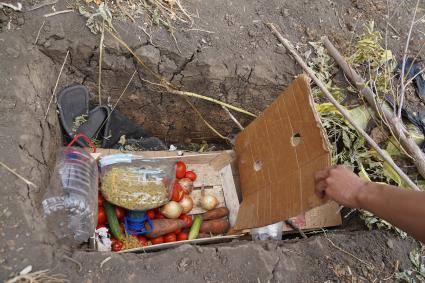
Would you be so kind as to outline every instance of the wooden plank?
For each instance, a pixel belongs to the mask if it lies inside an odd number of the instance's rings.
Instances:
[[[117,253],[139,252],[149,252],[162,250],[166,249],[173,248],[186,244],[196,244],[200,245],[205,244],[210,244],[227,242],[240,237],[244,235],[242,234],[237,234],[239,235],[223,236],[216,236],[209,238],[204,238],[192,240],[188,240],[176,242],[166,243],[136,248],[125,250],[119,252]]]
[[[191,196],[194,202],[194,207],[189,213],[190,215],[194,214],[198,214],[206,212],[200,205],[201,195],[201,189],[199,188],[195,188],[191,194]],[[226,206],[225,200],[222,187],[220,186],[214,186],[209,188],[205,188],[205,193],[208,194],[215,196],[218,199],[219,203],[218,207],[221,207]]]
[[[196,163],[198,164],[187,163],[187,169],[192,170],[197,174],[197,178],[194,183],[194,187],[202,187],[202,185],[207,186],[216,186],[220,185],[221,187],[221,182],[219,172],[215,170],[208,164],[202,164]]]
[[[233,162],[236,158],[236,156],[234,152],[232,151],[226,151],[216,157],[210,161],[210,165],[217,171],[221,169],[227,165]]]
[[[240,204],[240,200],[238,196],[234,180],[230,163],[220,170],[220,180],[221,178],[223,192],[226,205],[229,210],[229,222],[232,228],[236,221],[237,216],[239,209]]]

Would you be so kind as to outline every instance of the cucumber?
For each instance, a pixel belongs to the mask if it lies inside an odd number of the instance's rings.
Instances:
[[[111,234],[118,240],[123,240],[125,236],[124,235],[121,231],[120,228],[118,220],[116,215],[115,208],[113,205],[106,201],[104,201],[104,208],[106,213],[107,219],[110,229]]]
[[[200,228],[203,221],[203,219],[201,215],[196,215],[194,218],[190,231],[189,230],[188,240],[192,240],[197,238],[199,233]]]

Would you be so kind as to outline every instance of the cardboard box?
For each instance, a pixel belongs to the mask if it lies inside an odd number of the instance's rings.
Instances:
[[[302,229],[313,229],[341,225],[341,219],[337,206],[334,202],[326,203],[314,194],[314,172],[330,165],[330,152],[328,142],[314,108],[307,76],[301,75],[258,117],[237,136],[235,151],[227,151],[204,153],[186,153],[179,157],[176,152],[165,151],[151,152],[128,152],[133,154],[153,158],[162,158],[185,162],[190,170],[194,169],[198,176],[192,196],[196,204],[200,196],[200,188],[203,184],[209,191],[218,197],[221,206],[225,206],[230,209],[229,221],[231,225],[231,235],[156,245],[124,251],[125,252],[149,251],[172,247],[185,243],[215,243],[233,239],[253,228],[264,226],[291,218]],[[100,156],[120,152],[112,149],[99,149]],[[189,214],[196,214],[204,212],[198,205]],[[291,231],[289,227],[285,226],[283,231]]]

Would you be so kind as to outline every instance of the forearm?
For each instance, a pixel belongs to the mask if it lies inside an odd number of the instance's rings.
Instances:
[[[370,182],[365,185],[361,191],[358,199],[360,208],[367,210],[384,219],[421,241],[425,243],[425,192],[420,192],[410,191],[406,189],[402,189],[392,186],[379,184]]]

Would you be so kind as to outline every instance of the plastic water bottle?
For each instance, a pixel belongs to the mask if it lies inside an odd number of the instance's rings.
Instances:
[[[73,140],[65,149],[61,149],[58,154],[55,166],[48,189],[43,199],[42,204],[48,226],[58,239],[65,239],[71,242],[78,243],[87,241],[94,233],[97,220],[98,171],[96,160],[91,157],[91,155],[84,150],[70,146],[80,137],[84,137],[89,144],[95,148],[91,141],[83,135],[79,134]]]

